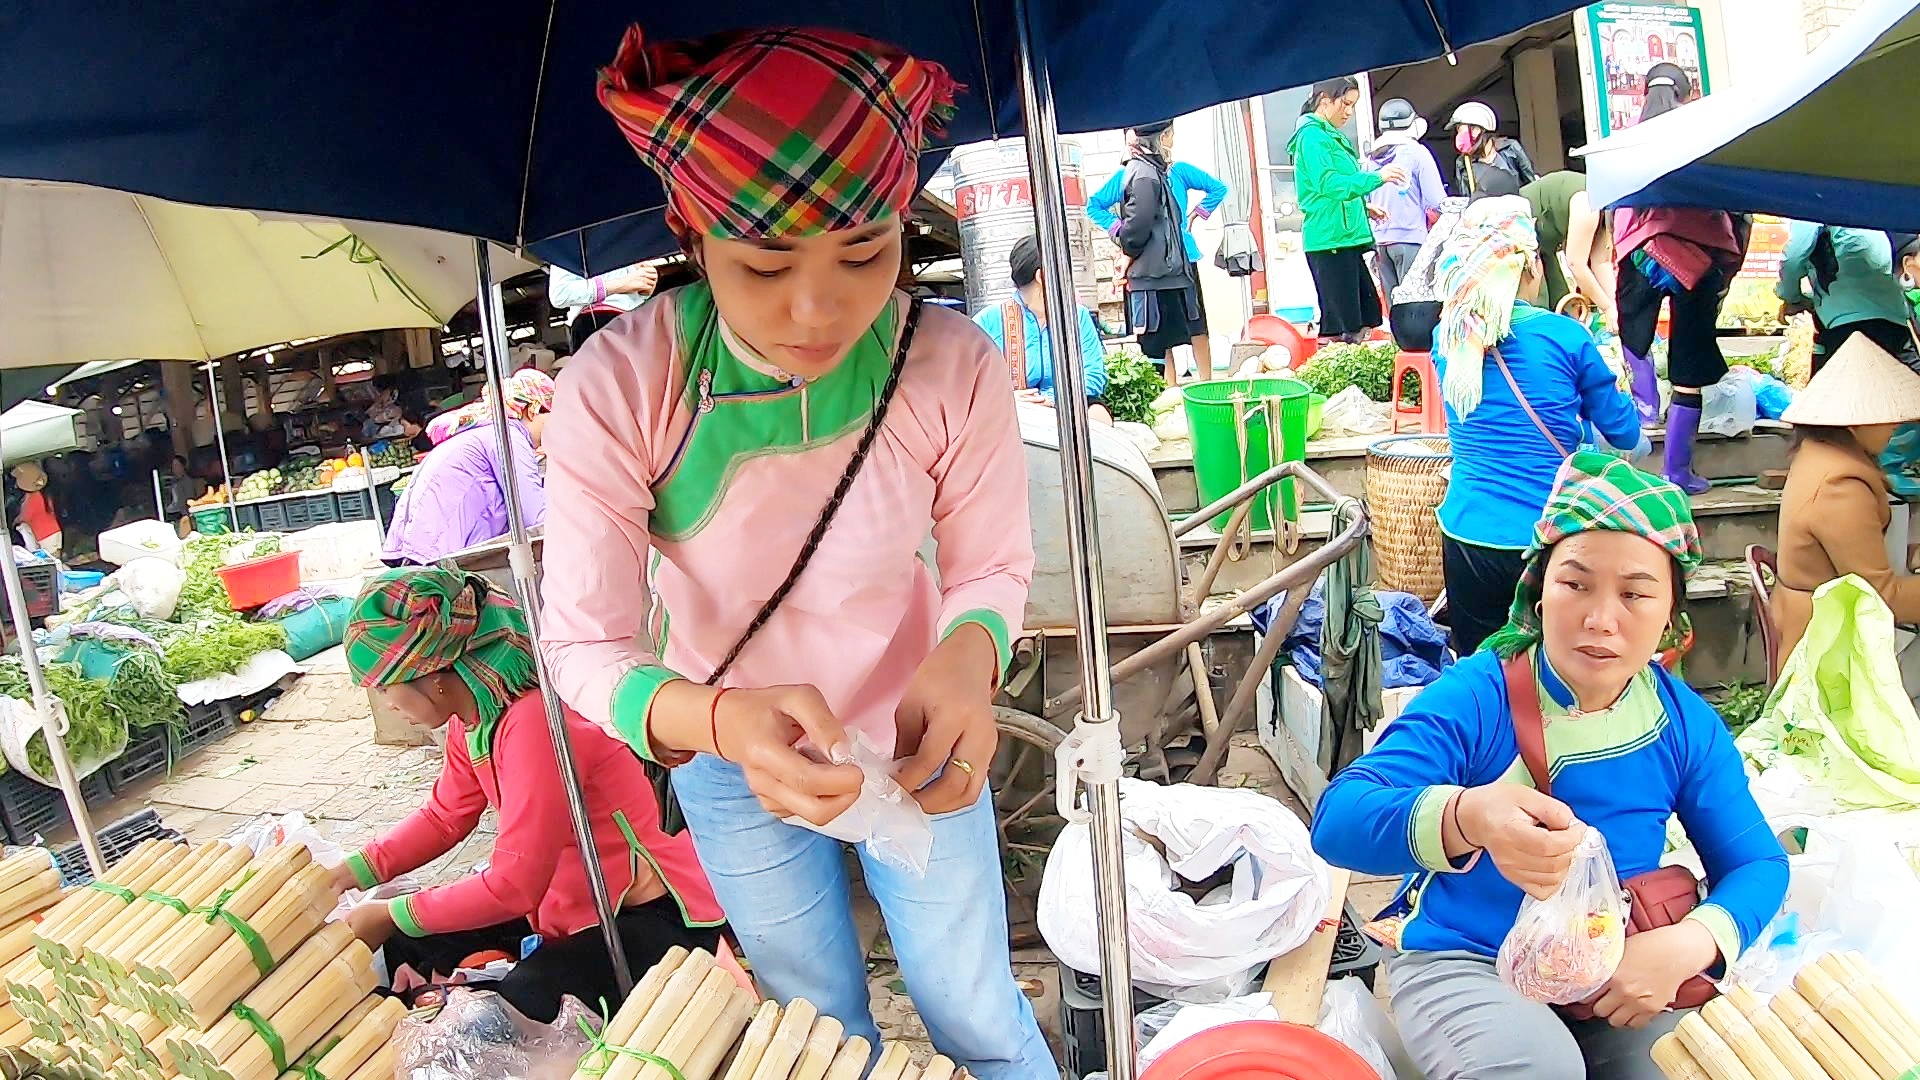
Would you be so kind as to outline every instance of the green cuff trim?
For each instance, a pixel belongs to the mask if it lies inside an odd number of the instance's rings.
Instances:
[[[1720,950],[1721,961],[1708,970],[1722,969],[1736,961],[1742,952],[1741,936],[1732,915],[1725,909],[1713,904],[1700,904],[1685,916],[1685,921],[1695,921],[1706,927],[1712,934]]]
[[[648,736],[648,719],[653,700],[664,685],[683,677],[662,666],[650,665],[633,668],[623,676],[614,690],[611,706],[612,718],[616,730],[638,755],[647,761],[660,763]]]
[[[383,883],[363,851],[357,849],[347,856],[346,863],[352,871],[359,886],[364,889],[372,889]]]
[[[985,608],[969,610],[959,615],[950,623],[941,636],[942,642],[962,626],[970,623],[979,625],[988,632],[994,644],[997,661],[995,676],[996,683],[1006,672],[1011,662],[1011,649],[1010,632],[1006,619],[998,612]]]
[[[430,936],[428,931],[421,926],[412,908],[411,901],[414,894],[408,894],[394,899],[390,905],[390,915],[397,929],[407,936],[415,939]]]
[[[1417,798],[1409,822],[1409,847],[1416,861],[1426,869],[1442,873],[1460,872],[1465,866],[1455,864],[1447,858],[1444,841],[1444,821],[1448,803],[1464,789],[1456,785],[1435,785],[1427,787]]]

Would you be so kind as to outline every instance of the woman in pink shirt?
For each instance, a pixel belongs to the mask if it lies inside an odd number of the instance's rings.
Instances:
[[[668,219],[702,279],[655,297],[592,337],[562,375],[551,423],[542,638],[549,670],[567,703],[666,767],[709,876],[763,990],[781,1001],[801,996],[874,1043],[865,960],[854,928],[844,845],[803,825],[829,822],[855,801],[862,775],[802,751],[845,743],[855,731],[896,761],[896,776],[932,816],[933,848],[924,876],[886,865],[857,844],[867,889],[881,907],[907,986],[936,1046],[984,1080],[1056,1076],[1057,1069],[1011,972],[995,819],[985,784],[998,739],[990,706],[1023,611],[1032,565],[1023,451],[1003,362],[987,337],[960,313],[921,307],[894,289],[903,258],[902,216],[917,185],[917,150],[956,90],[946,71],[880,43],[837,31],[758,31],[659,46],[633,29],[601,81],[601,99],[668,190]],[[918,555],[930,527],[938,549],[931,566]]]
[[[497,950],[517,959],[537,934],[538,945],[495,989],[523,1014],[546,1023],[556,1017],[563,993],[593,1006],[620,1000],[589,889],[540,695],[524,617],[515,604],[480,577],[438,567],[390,570],[371,582],[357,603],[344,639],[350,670],[390,708],[418,727],[446,729],[445,762],[427,804],[349,859],[336,873],[337,886],[370,888],[438,859],[469,836],[489,806],[497,813],[498,833],[486,868],[462,880],[353,910],[349,923],[372,947],[386,947],[389,970],[410,966],[425,978],[450,975],[469,954]],[[619,909],[618,924],[630,964],[643,971],[672,946],[714,948],[723,917],[688,838],[660,832],[657,806],[641,763],[625,745],[571,712],[567,719],[593,825],[597,858]]]

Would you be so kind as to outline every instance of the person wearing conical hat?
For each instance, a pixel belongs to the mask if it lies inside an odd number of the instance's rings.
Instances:
[[[1920,579],[1891,564],[1884,541],[1891,517],[1888,484],[1878,459],[1899,425],[1920,420],[1920,376],[1864,335],[1856,335],[1845,341],[1781,416],[1794,427],[1794,447],[1782,501],[1778,541],[1778,580],[1769,606],[1780,633],[1779,658],[1782,662],[1803,636],[1813,611],[1812,593],[1827,582],[1849,574],[1860,576],[1876,589],[1900,623],[1920,623]]]
[[[1023,448],[1004,358],[963,313],[918,304],[896,288],[920,150],[953,104],[957,87],[944,69],[882,43],[834,30],[767,29],[662,45],[632,29],[600,81],[600,98],[638,154],[665,182],[668,222],[700,277],[617,318],[588,341],[562,374],[550,422],[542,648],[557,691],[568,704],[671,773],[672,788],[717,896],[763,990],[781,1002],[801,997],[875,1045],[865,954],[853,917],[846,844],[822,831],[861,795],[862,769],[830,762],[849,745],[867,745],[928,814],[932,845],[918,856],[869,840],[854,844],[868,893],[879,903],[907,988],[936,1048],[984,1080],[1058,1075],[1050,1051],[1012,974],[996,820],[986,782],[999,740],[991,705],[1019,631],[1033,565]],[[938,552],[924,563],[918,554],[930,522]]]

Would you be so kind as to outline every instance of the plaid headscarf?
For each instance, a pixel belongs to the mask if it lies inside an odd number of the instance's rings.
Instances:
[[[351,674],[362,687],[391,686],[450,669],[460,676],[475,698],[480,713],[468,734],[470,756],[476,763],[489,757],[496,725],[510,703],[538,683],[527,624],[516,603],[479,576],[443,567],[407,567],[386,571],[369,581],[355,605],[343,640]]]
[[[508,418],[529,421],[537,414],[551,411],[557,386],[551,376],[534,368],[523,368],[510,376],[501,388]],[[432,420],[427,427],[429,437],[436,446],[457,432],[491,421],[491,412],[484,392],[480,398]]]
[[[613,63],[600,76],[599,97],[644,162],[660,174],[669,194],[668,224],[684,245],[692,234],[734,239],[809,234],[863,226],[905,211],[919,184],[916,161],[927,139],[951,116],[958,86],[944,68],[860,35],[825,29],[773,29],[719,34],[690,41],[647,44],[638,25],[628,29]]]
[[[1644,537],[1668,551],[1679,565],[1682,579],[1675,587],[1685,589],[1685,579],[1701,564],[1704,554],[1687,495],[1669,481],[1638,469],[1615,456],[1584,449],[1573,454],[1562,467],[1541,519],[1537,522],[1506,625],[1481,645],[1505,659],[1540,643],[1543,632],[1536,606],[1541,599],[1549,550],[1561,540],[1580,533],[1601,530],[1629,532]]]
[[[1444,304],[1434,336],[1433,351],[1445,359],[1444,398],[1463,419],[1481,402],[1486,351],[1509,334],[1520,282],[1539,244],[1529,203],[1521,196],[1483,198],[1470,204],[1442,249],[1435,279]]]

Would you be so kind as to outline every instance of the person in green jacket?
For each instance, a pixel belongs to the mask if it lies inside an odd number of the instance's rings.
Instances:
[[[1300,123],[1289,145],[1300,207],[1304,217],[1303,244],[1320,309],[1319,336],[1324,340],[1360,341],[1383,321],[1379,293],[1365,263],[1365,256],[1375,245],[1366,196],[1387,183],[1406,185],[1409,176],[1399,165],[1390,165],[1373,174],[1363,171],[1354,145],[1340,129],[1351,122],[1359,99],[1358,82],[1350,76],[1324,80],[1312,86]]]
[[[1776,291],[1784,316],[1811,311],[1816,326],[1812,369],[1816,374],[1850,336],[1861,333],[1895,356],[1909,345],[1908,305],[1896,277],[1898,258],[1891,237],[1883,231],[1831,226],[1796,220],[1790,222]]]

